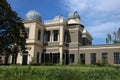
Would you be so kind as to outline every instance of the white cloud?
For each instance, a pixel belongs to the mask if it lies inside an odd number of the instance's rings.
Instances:
[[[82,24],[86,26],[84,27],[88,29],[87,30],[93,35],[93,37],[95,40],[99,38],[100,40],[101,38],[101,40],[105,38],[107,33],[111,33],[116,30],[120,27],[120,4],[119,6],[120,0],[102,0],[104,1],[100,0],[62,0],[62,2],[63,6],[60,6],[64,9],[69,12],[72,11],[72,12],[74,11],[78,11],[80,14],[82,20]]]
[[[92,26],[86,27],[89,32],[93,34],[91,35],[95,38],[105,38],[108,33],[111,33],[115,31],[119,28],[120,24],[120,22],[108,22],[104,23],[100,23],[102,24]]]
[[[85,11],[86,13],[86,10],[90,11],[88,10],[97,11],[104,12],[109,11],[107,12],[115,10],[114,11],[116,10],[119,11],[118,9],[120,8],[120,4],[119,6],[120,0],[103,0],[105,1],[99,0],[62,0],[62,4],[63,3],[65,7],[62,8],[64,8],[70,11],[71,11],[75,10],[84,12]]]

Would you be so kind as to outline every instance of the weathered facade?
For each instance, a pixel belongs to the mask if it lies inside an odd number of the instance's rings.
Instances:
[[[102,45],[97,45],[93,46],[92,43],[92,39],[93,39],[90,33],[86,30],[82,24],[80,24],[80,17],[78,13],[76,12],[70,13],[67,20],[61,16],[56,16],[54,19],[46,21],[43,23],[42,24],[42,19],[38,12],[37,12],[33,10],[27,13],[26,16],[25,20],[23,22],[26,29],[27,37],[26,43],[26,47],[27,49],[25,53],[20,53],[16,56],[16,60],[15,63],[18,64],[24,64],[22,65],[29,64],[71,64],[81,64],[79,63],[86,64],[93,64],[98,62],[99,61],[103,61],[104,59],[106,60],[108,64],[113,65],[119,64],[120,62],[120,44]],[[2,63],[10,63],[10,64],[14,62],[14,56],[10,55],[6,57],[1,57]]]

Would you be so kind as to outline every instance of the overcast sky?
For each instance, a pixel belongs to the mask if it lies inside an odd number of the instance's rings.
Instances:
[[[7,0],[10,4],[14,11],[16,11],[21,18],[24,19],[26,13],[30,10],[35,10],[39,12],[42,17],[43,21],[45,20],[49,20],[54,18],[55,16],[60,15],[65,16],[63,17],[67,18],[69,13],[74,11],[78,11],[80,15],[81,19],[81,25],[82,23],[85,27],[91,34],[94,40],[93,39],[93,44],[105,44],[106,42],[105,40],[107,33],[112,33],[118,29],[119,27],[120,29],[120,0]]]

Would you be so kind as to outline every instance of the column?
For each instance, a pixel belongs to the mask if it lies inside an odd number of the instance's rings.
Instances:
[[[62,60],[63,48],[61,46],[59,50],[60,50],[60,60],[59,61],[60,65],[62,65],[63,59]]]

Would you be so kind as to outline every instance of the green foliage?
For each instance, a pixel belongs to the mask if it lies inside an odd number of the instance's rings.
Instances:
[[[10,6],[7,2],[6,0],[0,0],[0,53],[4,52],[4,53],[8,52],[7,53],[13,52],[13,48],[15,53],[16,52],[17,53],[18,51],[25,50],[25,40],[26,40],[25,36],[26,32],[25,34],[25,28],[21,21],[21,20],[18,16],[16,12],[12,10]],[[11,46],[13,45],[15,44],[17,45],[15,49]]]
[[[81,67],[61,67],[57,66],[57,67],[52,66],[46,67],[47,66],[40,67],[42,66],[37,67],[29,66],[23,66],[19,67],[21,66],[16,67],[12,66],[8,68],[3,67],[5,68],[0,68],[0,79],[3,80],[120,80],[120,71],[113,68],[105,67],[83,67],[85,68]]]
[[[97,66],[108,66],[109,65],[107,59],[101,59],[103,60],[98,60],[96,63]]]
[[[117,44],[115,43],[120,43],[120,28],[115,32],[112,33],[114,34],[107,34],[106,41],[107,45],[108,44],[111,42]]]

